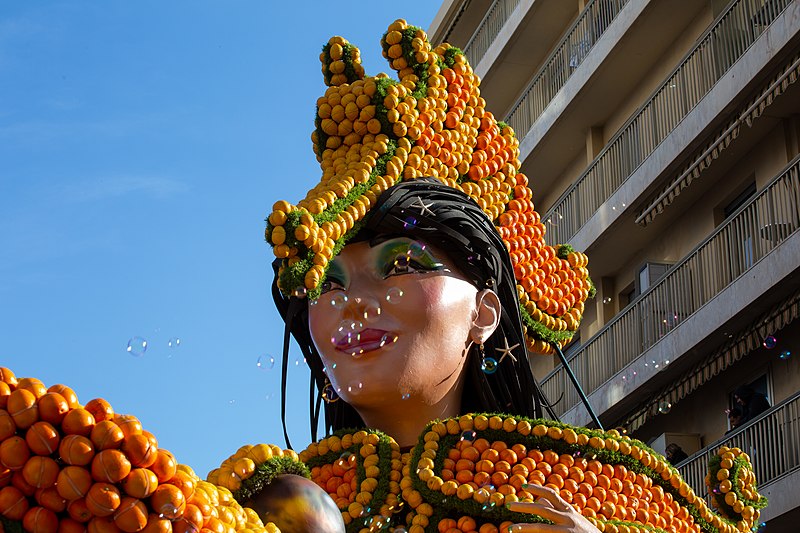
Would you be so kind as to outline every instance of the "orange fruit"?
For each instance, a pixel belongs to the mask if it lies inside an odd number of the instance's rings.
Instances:
[[[199,532],[203,525],[204,520],[201,510],[195,505],[191,504],[187,504],[184,511],[183,516],[172,522],[173,529],[173,533],[195,533]]]
[[[124,438],[123,430],[114,422],[110,420],[105,420],[97,422],[91,432],[90,437],[94,445],[97,450],[115,449],[120,447]]]
[[[84,407],[89,412],[94,416],[96,423],[105,420],[112,420],[114,416],[114,410],[110,403],[104,399],[100,398],[96,398],[89,401]]]
[[[28,483],[23,475],[21,470],[14,472],[11,478],[11,484],[22,492],[26,497],[30,497],[34,495],[37,489],[32,484]]]
[[[149,467],[155,462],[157,454],[157,448],[153,446],[151,441],[143,434],[135,434],[124,438],[120,448],[122,452],[126,455],[132,466],[139,467]]]
[[[80,466],[88,465],[92,460],[95,454],[94,447],[91,440],[82,435],[72,434],[64,437],[59,446],[59,454],[62,460],[69,465]]]
[[[77,396],[73,390],[69,387],[65,385],[61,384],[56,384],[51,386],[46,390],[49,392],[54,392],[59,393],[67,402],[70,409],[80,407],[80,405]]]
[[[29,509],[25,514],[23,518],[23,528],[30,533],[57,533],[59,520],[53,511],[44,507],[36,506]]]
[[[82,467],[69,465],[63,468],[58,476],[56,485],[59,495],[69,501],[75,500],[84,497],[93,483],[92,477],[88,470]]]
[[[0,443],[0,465],[1,465],[13,471],[21,470],[30,456],[30,451],[25,440],[21,436],[14,435]]]
[[[57,463],[52,458],[43,456],[33,455],[25,464],[22,470],[23,477],[31,485],[39,489],[51,487],[55,484],[60,469]]]
[[[162,449],[158,449],[156,458],[152,465],[149,467],[157,476],[159,483],[165,483],[175,475],[177,471],[177,461],[170,451]]]
[[[112,483],[116,483],[123,480],[131,471],[131,464],[125,455],[120,450],[103,450],[96,454],[92,461],[91,467],[92,477],[97,481]]]
[[[151,495],[158,485],[158,478],[151,470],[144,468],[134,468],[124,480],[122,480],[121,485],[126,494],[133,497],[142,499]]]
[[[8,519],[17,521],[22,519],[29,508],[29,504],[24,494],[18,488],[11,486],[0,488],[0,515]]]
[[[18,389],[9,394],[7,405],[7,410],[12,417],[18,429],[26,429],[38,420],[38,407],[36,403],[36,397],[33,392],[27,389]]]
[[[62,433],[67,434],[75,434],[89,437],[95,424],[95,420],[93,416],[90,412],[83,408],[78,407],[70,410],[65,416],[61,424]]]
[[[0,409],[5,409],[7,405],[8,397],[12,391],[10,385],[0,380]]]
[[[86,503],[89,510],[96,516],[109,516],[113,514],[119,506],[122,498],[119,489],[115,486],[108,483],[99,482],[92,485],[87,494],[86,499]]]
[[[29,390],[37,399],[42,397],[47,391],[47,389],[43,383],[39,379],[35,378],[20,378],[17,383],[16,390],[22,389]]]
[[[114,417],[114,421],[120,428],[125,436],[137,434],[141,434],[143,430],[140,421],[135,416],[116,414]]]
[[[191,498],[196,488],[197,481],[189,474],[183,471],[177,471],[175,475],[167,482],[178,487],[184,495],[187,501]]]
[[[117,527],[127,533],[135,533],[143,529],[147,525],[148,513],[145,504],[137,498],[127,496],[123,498],[117,510],[114,515],[114,522]]]
[[[56,392],[47,392],[38,399],[39,416],[41,420],[48,422],[54,425],[60,425],[64,417],[69,410],[69,405],[62,395]]]
[[[1,488],[10,484],[13,474],[13,472],[7,468],[0,466],[0,488]]]
[[[0,382],[3,382],[15,388],[17,384],[17,379],[14,373],[9,369],[5,367],[0,367]]]
[[[151,513],[148,517],[146,527],[141,531],[144,533],[172,533],[173,528],[170,520]]]
[[[147,437],[153,445],[154,449],[158,449],[158,443],[157,439],[154,434],[146,430],[142,430],[141,434]]]
[[[86,526],[68,517],[63,517],[63,516],[59,518],[58,533],[86,533]]]
[[[150,498],[150,506],[154,512],[161,516],[171,519],[175,519],[181,515],[186,504],[186,500],[182,491],[177,487],[173,485],[165,483],[158,486]]]
[[[92,519],[92,513],[89,509],[85,498],[79,498],[69,502],[67,506],[67,512],[70,517],[80,523],[85,523]]]
[[[15,423],[11,415],[4,409],[0,409],[0,442],[12,436],[16,433],[17,428]]]
[[[58,449],[60,439],[60,435],[54,426],[48,422],[40,421],[33,424],[28,430],[25,435],[26,442],[30,450],[35,454],[45,456],[49,456]]]
[[[55,486],[52,486],[47,488],[39,489],[35,492],[34,497],[38,504],[55,512],[60,513],[66,509],[66,500],[59,495]]]
[[[106,517],[95,517],[91,519],[87,525],[87,529],[88,533],[121,533],[121,531],[114,522],[113,516]]]

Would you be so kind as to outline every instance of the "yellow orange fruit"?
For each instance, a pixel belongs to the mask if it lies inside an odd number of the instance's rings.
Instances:
[[[89,510],[96,516],[110,516],[116,511],[120,504],[122,497],[118,488],[114,485],[107,483],[99,482],[93,484],[88,491],[86,498],[86,503]]]
[[[122,430],[114,421],[108,420],[97,422],[91,432],[90,437],[91,440],[97,450],[116,449],[120,447],[125,436]]]
[[[121,483],[122,488],[126,494],[133,497],[142,499],[150,496],[155,490],[158,485],[158,478],[151,470],[144,468],[134,468]]]
[[[18,389],[9,394],[7,405],[7,410],[12,417],[17,428],[22,429],[27,429],[38,420],[38,407],[36,401],[37,399],[33,392],[27,389]]]
[[[43,383],[39,379],[35,378],[20,378],[17,383],[16,389],[18,390],[22,389],[27,390],[34,394],[37,399],[42,397],[47,391],[47,389]]]
[[[38,421],[29,428],[25,435],[26,442],[30,450],[35,454],[45,456],[50,455],[57,450],[60,442],[60,436],[58,431],[51,423],[43,421]]]
[[[65,398],[60,394],[56,392],[47,392],[38,399],[39,416],[41,420],[45,421],[57,426],[61,424],[62,420],[69,410],[69,406]]]
[[[145,504],[139,499],[127,496],[122,499],[122,500],[117,510],[114,515],[114,522],[119,529],[127,533],[135,533],[142,530],[147,525],[148,513]]]
[[[82,466],[88,465],[95,456],[94,446],[91,440],[84,436],[75,434],[64,436],[59,446],[59,454],[62,460],[69,465]]]
[[[91,466],[92,477],[97,481],[112,483],[116,483],[123,480],[131,472],[131,464],[125,455],[120,450],[103,450],[96,454],[92,461]]]
[[[102,398],[95,398],[86,403],[87,404],[83,407],[92,414],[96,422],[99,422],[105,420],[113,420],[115,414],[113,408],[109,402]]]
[[[173,455],[169,451],[162,449],[158,449],[155,460],[149,468],[155,473],[160,483],[164,483],[173,477],[174,477],[177,471],[177,461]]]
[[[128,436],[142,433],[143,430],[140,421],[135,416],[116,414],[113,420],[120,428],[125,436]]]
[[[158,486],[150,497],[150,506],[157,514],[170,519],[175,519],[181,515],[186,504],[186,500],[182,491],[177,487],[166,483]]]
[[[139,434],[131,435],[124,438],[122,443],[120,449],[126,456],[133,467],[149,467],[156,461],[157,453],[157,448],[153,446],[149,438],[145,435],[141,433]]]
[[[61,384],[56,384],[51,386],[46,390],[49,392],[55,392],[59,394],[67,401],[68,405],[71,409],[76,408],[80,406],[77,396],[73,389],[65,385]]]
[[[56,485],[59,495],[69,501],[75,500],[84,497],[93,483],[92,477],[88,470],[82,467],[69,465],[61,469],[58,476]]]
[[[67,434],[74,434],[89,437],[95,424],[95,420],[92,414],[85,409],[79,407],[71,409],[65,416],[61,424],[62,433]]]
[[[172,533],[173,529],[171,520],[152,513],[148,517],[146,527],[142,529],[142,533]]]

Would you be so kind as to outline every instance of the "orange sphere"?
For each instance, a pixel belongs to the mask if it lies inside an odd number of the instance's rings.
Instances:
[[[157,452],[157,448],[153,446],[151,442],[145,434],[137,434],[125,437],[121,445],[120,449],[126,455],[132,466],[141,467],[150,467],[156,460]]]
[[[60,435],[56,429],[50,422],[40,421],[33,424],[26,433],[25,438],[27,445],[34,454],[45,456],[49,456],[58,449],[60,439]]]
[[[70,517],[71,518],[81,523],[85,523],[92,519],[92,513],[89,509],[85,498],[79,498],[68,503],[67,508],[67,512]]]
[[[156,475],[160,483],[164,483],[173,477],[174,477],[177,471],[177,461],[170,451],[162,449],[158,449],[156,458],[153,464],[149,467]]]
[[[12,436],[16,433],[17,428],[15,423],[11,415],[4,409],[0,409],[0,442]]]
[[[116,449],[120,447],[124,438],[123,430],[114,422],[110,420],[104,420],[97,423],[92,430],[90,437],[94,445],[97,450]]]
[[[10,520],[21,520],[29,508],[29,504],[24,494],[18,488],[11,486],[0,488],[0,515]]]
[[[96,423],[105,420],[112,420],[115,414],[113,408],[109,402],[101,398],[96,398],[89,401],[84,407],[89,412],[94,416]]]
[[[0,367],[0,382],[6,383],[15,388],[18,382],[13,371],[5,367]]]
[[[54,425],[60,425],[64,417],[69,410],[69,406],[65,398],[60,394],[56,392],[48,392],[41,396],[38,401],[39,415],[41,420],[48,422]]]
[[[0,464],[12,471],[21,470],[30,457],[30,451],[25,440],[21,437],[15,435],[4,440],[0,445]]]
[[[148,514],[146,506],[141,500],[131,497],[124,497],[119,507],[114,515],[114,522],[118,528],[127,533],[135,533],[142,530],[146,526],[148,518]]]
[[[160,517],[156,514],[151,513],[148,517],[147,524],[142,531],[144,533],[172,533],[172,522],[166,518]]]
[[[52,510],[39,506],[29,508],[23,518],[23,528],[30,533],[57,533],[58,529],[58,518]]]
[[[69,465],[80,466],[84,466],[89,464],[95,456],[95,451],[91,440],[82,435],[72,434],[64,437],[59,446],[59,454],[62,460]]]
[[[161,484],[156,489],[150,498],[150,507],[158,514],[169,519],[175,519],[181,515],[185,507],[186,501],[182,491],[178,487],[168,484]]]
[[[86,497],[86,504],[90,511],[96,516],[110,516],[116,511],[120,504],[122,498],[119,489],[115,486],[108,483],[97,482],[89,490]]]
[[[142,433],[143,430],[140,421],[135,416],[116,414],[113,421],[120,427],[124,435],[127,436]]]
[[[41,380],[34,378],[20,378],[17,383],[17,390],[22,389],[28,390],[35,395],[37,399],[42,397],[47,391],[47,389]]]
[[[68,517],[61,517],[59,521],[58,529],[58,533],[86,533],[86,526]]]
[[[134,468],[129,474],[121,483],[122,487],[126,494],[133,497],[142,499],[151,495],[155,490],[158,485],[158,478],[151,470],[144,468]]]
[[[131,464],[125,455],[120,450],[103,450],[96,454],[92,461],[91,470],[93,478],[97,481],[112,483],[116,483],[123,480],[131,472]]]
[[[192,497],[196,488],[196,479],[184,471],[177,471],[175,475],[167,482],[178,487],[182,492],[187,501]]]
[[[14,472],[11,478],[11,484],[18,489],[24,494],[28,497],[32,497],[35,493],[37,489],[32,485],[26,481],[23,475],[21,470]]]
[[[22,470],[23,477],[30,485],[39,489],[51,487],[56,483],[57,477],[60,470],[59,466],[53,458],[35,455],[30,458],[25,464]]]
[[[65,499],[59,495],[55,486],[52,486],[47,488],[39,489],[35,492],[34,496],[38,504],[55,512],[59,513],[65,510],[67,503]]]
[[[107,517],[95,517],[91,519],[87,526],[88,533],[121,533],[121,531],[114,522],[113,516],[109,516]]]
[[[7,406],[8,396],[11,394],[12,390],[10,385],[4,382],[0,381],[0,409],[5,409]]]
[[[54,392],[59,393],[67,402],[70,409],[80,407],[80,405],[77,396],[73,390],[69,387],[65,385],[61,384],[51,385],[47,390],[49,392]]]
[[[61,429],[64,434],[75,434],[89,437],[95,424],[95,420],[92,414],[84,408],[72,408],[65,416],[61,424]]]
[[[26,429],[38,420],[38,407],[36,403],[37,398],[34,393],[27,389],[18,389],[9,394],[7,405],[7,410],[12,417],[17,427],[21,429]]]
[[[69,501],[75,500],[84,497],[93,483],[92,477],[88,470],[82,467],[69,465],[63,468],[58,476],[56,486],[59,494],[64,498]]]
[[[0,488],[1,488],[10,484],[13,476],[14,472],[4,467],[0,466]]]

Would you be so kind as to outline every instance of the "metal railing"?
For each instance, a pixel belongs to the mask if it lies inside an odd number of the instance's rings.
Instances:
[[[759,488],[800,467],[800,391],[756,419],[696,453],[678,467],[684,480],[693,488],[696,494],[704,496],[710,504],[710,496],[703,479],[708,471],[708,462],[721,446],[738,447],[750,456]]]
[[[524,137],[574,71],[583,61],[591,49],[629,0],[591,0],[584,9],[529,84],[521,96],[514,105],[506,120],[520,139]]]
[[[473,68],[478,66],[478,65],[500,32],[503,27],[509,19],[521,0],[495,0],[476,30],[470,39],[464,47],[464,52]]]
[[[543,217],[544,221],[553,221],[548,226],[549,242],[567,243],[580,229],[673,130],[678,124],[701,100],[759,36],[792,1],[785,0],[738,0],[729,5],[694,47],[645,103],[612,139],[578,179]],[[522,137],[530,128],[519,127],[512,121],[508,121]]]
[[[568,361],[587,394],[596,390],[729,285],[800,227],[800,156],[798,156],[759,193],[735,212],[694,250],[667,271],[665,275],[624,309],[572,355]],[[578,394],[567,382],[563,366],[559,365],[544,378],[542,386],[547,398],[554,399],[564,395],[554,408],[559,416],[580,402]]]

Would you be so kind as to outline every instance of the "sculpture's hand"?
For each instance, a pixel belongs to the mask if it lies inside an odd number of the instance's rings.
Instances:
[[[511,525],[508,532],[541,533],[599,533],[598,529],[592,524],[571,505],[564,500],[557,492],[548,487],[536,485],[529,485],[524,488],[538,498],[535,503],[517,502],[507,504],[508,509],[515,512],[533,514],[549,520],[554,524],[534,523],[524,523]]]

